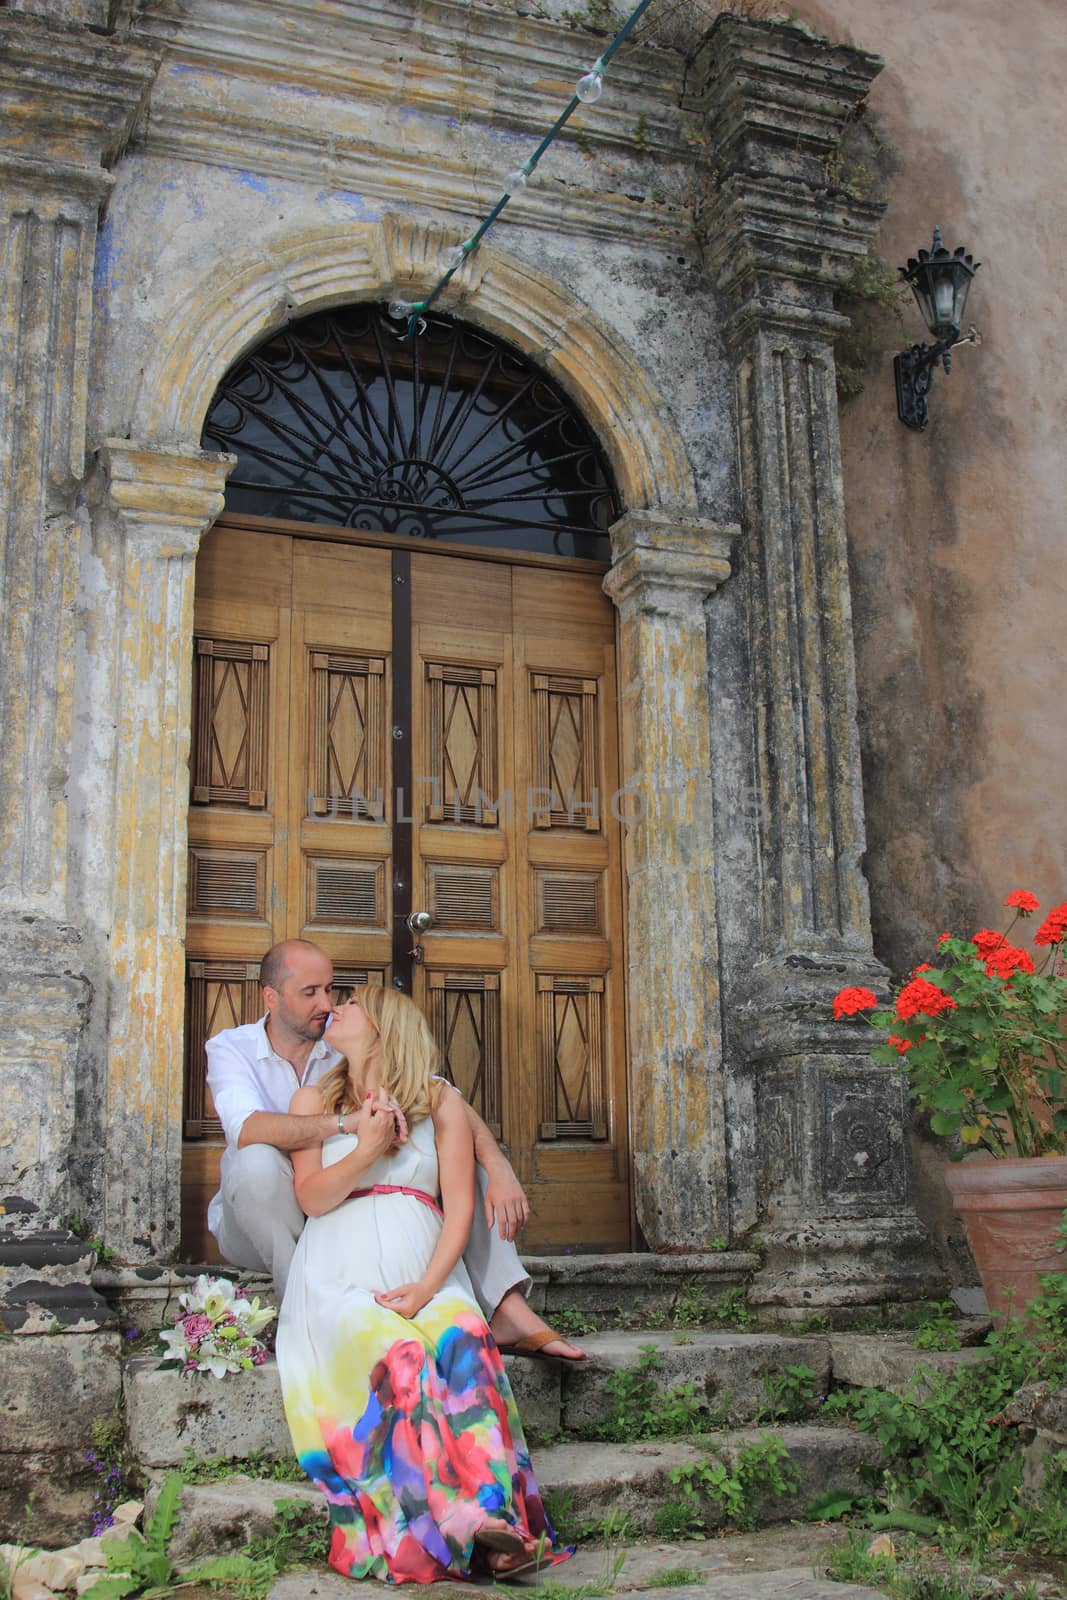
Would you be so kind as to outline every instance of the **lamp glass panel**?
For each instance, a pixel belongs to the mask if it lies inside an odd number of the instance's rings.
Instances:
[[[959,326],[955,321],[956,289],[953,273],[950,269],[936,274],[932,285],[933,307],[932,331],[945,333]]]

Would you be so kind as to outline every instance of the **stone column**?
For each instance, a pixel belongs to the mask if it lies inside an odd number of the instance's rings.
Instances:
[[[225,481],[237,458],[204,452],[150,449],[111,439],[101,449],[94,536],[118,598],[114,838],[120,842],[114,860],[108,1052],[105,1238],[120,1254],[135,1258],[172,1252],[179,1239],[182,1123],[185,898],[195,559],[201,536],[223,508]]]
[[[712,219],[712,259],[730,314],[724,334],[735,360],[752,680],[754,763],[761,800],[753,844],[759,920],[750,970],[731,998],[731,1013],[756,1083],[759,1231],[769,1253],[753,1297],[788,1319],[815,1309],[914,1297],[929,1288],[925,1236],[911,1208],[906,1096],[901,1075],[870,1063],[868,1032],[832,1020],[832,996],[845,982],[879,985],[886,975],[872,953],[867,887],[861,870],[865,840],[833,339],[847,324],[832,308],[833,291],[865,253],[882,211],[827,186],[827,163],[881,64],[875,57],[813,39],[799,30],[723,17],[712,30],[699,67],[717,182]]]
[[[624,785],[628,792],[625,849],[628,895],[630,1101],[637,1218],[651,1249],[706,1250],[729,1234],[717,933],[713,869],[705,600],[730,574],[730,541],[739,529],[676,519],[660,511],[633,511],[612,527],[613,563],[603,586],[620,610],[619,669]]]
[[[65,1160],[73,1125],[77,1055],[91,998],[76,911],[68,902],[68,786],[71,756],[75,603],[84,515],[77,500],[83,474],[94,255],[98,218],[113,181],[106,168],[124,146],[156,64],[146,52],[58,23],[5,11],[0,12],[0,221],[4,266],[0,282],[0,584],[0,942],[0,1067],[6,1098],[0,1120],[0,1193],[16,1193],[43,1218],[69,1205]]]

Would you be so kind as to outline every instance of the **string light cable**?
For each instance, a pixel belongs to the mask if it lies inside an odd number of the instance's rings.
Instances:
[[[389,302],[388,314],[394,321],[406,323],[405,331],[398,337],[408,339],[418,335],[422,315],[429,310],[516,194],[521,193],[543,157],[579,106],[595,104],[601,97],[605,72],[611,59],[654,0],[639,0],[629,17],[591,67],[577,82],[574,95],[528,159],[508,175],[508,187],[471,235],[454,248],[449,257],[447,269],[424,299],[412,302],[397,298]]]

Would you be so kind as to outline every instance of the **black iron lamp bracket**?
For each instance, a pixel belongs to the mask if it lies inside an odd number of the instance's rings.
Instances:
[[[981,345],[982,339],[977,328],[972,325],[965,336],[946,338],[933,345],[915,344],[908,350],[897,354],[894,361],[898,416],[906,426],[921,431],[926,428],[929,420],[927,396],[935,369],[940,364],[947,375],[951,370],[951,352],[962,344]]]

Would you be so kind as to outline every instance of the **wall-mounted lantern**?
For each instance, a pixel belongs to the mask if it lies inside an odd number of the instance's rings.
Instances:
[[[961,245],[952,254],[943,246],[940,228],[934,227],[932,250],[919,249],[918,259],[909,259],[907,267],[899,269],[905,281],[910,285],[927,326],[936,341],[934,345],[917,344],[894,358],[898,416],[907,426],[921,430],[928,425],[927,395],[935,368],[940,361],[947,375],[950,370],[951,350],[959,344],[982,342],[973,325],[962,338],[960,332],[971,282],[979,266]]]

